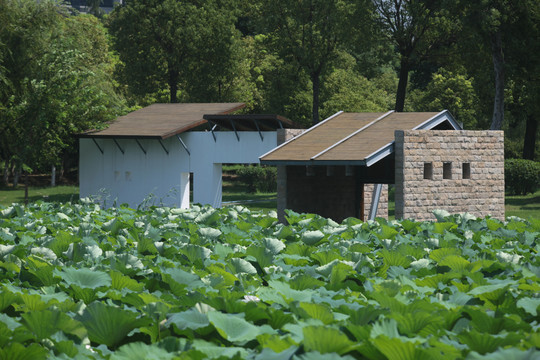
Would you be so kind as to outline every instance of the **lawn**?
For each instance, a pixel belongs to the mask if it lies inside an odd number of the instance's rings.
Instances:
[[[253,210],[266,209],[276,209],[276,193],[257,193],[253,194],[247,193],[244,185],[234,181],[223,180],[223,201],[224,205],[231,204],[239,204],[244,205]],[[506,216],[517,216],[526,219],[533,218],[540,219],[540,190],[532,194],[521,196],[506,196],[505,206]],[[34,202],[40,200],[55,202],[64,202],[75,201],[79,198],[77,186],[59,186],[55,187],[29,187],[29,201]],[[21,186],[16,189],[10,188],[0,188],[0,204],[4,205],[8,205],[15,202],[24,203],[24,187]],[[394,215],[394,205],[392,200],[389,205],[389,215],[392,219]]]

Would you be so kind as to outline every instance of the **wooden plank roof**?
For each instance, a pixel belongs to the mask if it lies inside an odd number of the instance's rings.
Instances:
[[[164,139],[189,130],[208,122],[202,117],[206,114],[229,114],[244,107],[245,103],[175,103],[173,104],[154,104],[120,117],[111,123],[108,128],[100,131],[90,131],[79,136],[81,137],[114,138],[151,138]]]
[[[338,113],[322,122],[307,130],[302,134],[260,157],[262,164],[313,164],[343,164],[370,165],[393,151],[394,134],[395,130],[422,129],[430,129],[445,123],[445,128],[460,129],[460,127],[447,110],[439,113],[433,112],[421,112],[399,113],[394,112],[380,113]]]

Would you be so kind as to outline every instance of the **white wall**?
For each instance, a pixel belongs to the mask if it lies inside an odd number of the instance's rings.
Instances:
[[[189,182],[186,182],[187,173],[193,173],[193,203],[209,204],[215,207],[221,206],[221,163],[259,163],[258,157],[276,147],[276,132],[262,132],[263,141],[258,132],[238,132],[241,141],[238,141],[234,132],[215,132],[215,142],[211,132],[188,132],[180,135],[190,152],[189,156],[178,139],[173,137],[162,141],[169,154],[163,149],[158,140],[139,140],[147,153],[143,152],[134,139],[117,140],[124,153],[124,155],[112,139],[95,139],[103,151],[103,155],[91,139],[80,139],[80,163],[79,167],[80,197],[97,196],[108,206],[125,203],[135,208],[146,199],[150,204],[183,207],[188,207],[189,191]]]

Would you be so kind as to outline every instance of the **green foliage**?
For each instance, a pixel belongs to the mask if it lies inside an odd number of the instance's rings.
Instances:
[[[259,192],[276,192],[277,170],[275,167],[268,167],[256,165],[251,165],[240,168],[235,172],[239,178],[239,180],[246,184],[248,188],[248,192],[252,193]]]
[[[176,358],[253,359],[312,359],[357,358],[384,359],[529,358],[540,343],[537,332],[540,261],[535,243],[540,233],[539,224],[515,218],[503,221],[437,214],[439,222],[363,222],[349,218],[342,225],[316,215],[288,212],[289,226],[278,224],[274,213],[252,212],[240,206],[218,209],[195,207],[189,210],[165,208],[138,210],[122,207],[105,210],[85,199],[81,204],[56,204],[39,202],[26,207],[15,205],[0,208],[0,359],[84,358],[103,359],[172,359]]]
[[[478,113],[478,99],[473,87],[473,83],[474,79],[470,79],[465,76],[460,74],[455,74],[442,68],[432,75],[432,79],[423,92],[418,90],[411,94],[411,108],[415,111],[434,111],[438,112],[447,109],[455,117],[456,121],[463,123],[465,129],[477,129],[479,124],[477,123]]]
[[[519,159],[509,159],[505,161],[505,185],[507,193],[514,195],[525,195],[529,193],[534,193],[540,186],[540,162],[536,162],[531,160]]]
[[[58,164],[64,153],[72,151],[76,141],[75,134],[100,126],[124,111],[122,100],[115,93],[110,78],[112,72],[111,59],[108,50],[108,42],[104,28],[95,17],[88,15],[70,16],[54,1],[10,1],[2,1],[0,6],[6,20],[0,30],[0,44],[7,45],[7,56],[0,58],[0,68],[6,68],[6,91],[0,94],[0,136],[1,142],[0,157],[7,160],[16,159],[18,169],[24,164],[32,169]]]

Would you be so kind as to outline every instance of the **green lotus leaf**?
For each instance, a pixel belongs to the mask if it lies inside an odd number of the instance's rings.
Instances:
[[[149,345],[144,343],[138,342],[130,343],[122,346],[110,356],[110,360],[166,360],[175,358],[175,354],[167,352],[167,351],[154,344]]]
[[[247,249],[246,254],[253,256],[257,261],[258,265],[262,268],[264,268],[270,266],[274,263],[274,257],[270,251],[263,247],[255,245],[251,246]]]
[[[227,340],[233,342],[244,342],[254,340],[260,332],[258,327],[248,322],[244,319],[236,315],[222,313],[216,311],[207,313],[209,320],[221,336]]]
[[[482,355],[474,351],[470,352],[466,358],[466,360],[536,360],[540,359],[537,349],[522,350],[514,348],[508,348],[506,349],[499,349],[493,352]]]
[[[253,265],[252,265],[247,261],[243,259],[239,258],[233,258],[229,260],[228,264],[229,264],[228,268],[236,275],[242,273],[253,274],[257,274],[257,271]]]
[[[376,338],[380,336],[385,336],[390,339],[395,338],[399,338],[400,336],[398,329],[397,322],[393,319],[383,319],[373,324],[371,331],[371,337]]]
[[[223,357],[228,358],[235,357],[235,359],[246,359],[248,356],[248,351],[241,347],[223,347],[207,341],[199,339],[195,339],[192,344],[192,348],[202,353],[205,359],[211,359],[218,358],[222,359]]]
[[[25,313],[21,315],[24,325],[40,340],[47,338],[58,331],[62,331],[67,334],[71,334],[75,335],[81,339],[85,338],[87,334],[86,330],[80,322],[73,319],[67,315],[57,310],[43,310],[39,311],[33,311]]]
[[[203,227],[205,228],[199,228],[198,231],[202,237],[207,238],[213,240],[219,237],[222,233],[219,229],[207,227]]]
[[[277,239],[273,238],[264,238],[262,241],[262,245],[270,252],[275,255],[276,255],[286,248],[286,245],[281,241]]]
[[[540,298],[530,298],[526,297],[528,298],[522,298],[517,301],[517,306],[524,309],[525,311],[534,316],[537,316],[537,310],[540,305]]]
[[[461,250],[457,248],[451,248],[445,247],[443,248],[436,249],[432,251],[431,250],[429,257],[433,260],[437,262],[437,263],[441,261],[446,257],[452,255],[457,255],[457,256],[461,255]]]
[[[290,348],[299,345],[289,337],[285,337],[277,335],[266,334],[262,334],[256,337],[261,347],[270,349],[276,353],[280,353]]]
[[[113,347],[120,343],[127,335],[130,332],[138,327],[148,325],[151,319],[144,319],[138,318],[138,314],[118,307],[110,306],[100,302],[94,302],[85,308],[81,315],[75,317],[84,325],[88,332],[89,339],[95,343],[107,345],[109,347]]]
[[[87,288],[90,289],[95,289],[99,287],[110,287],[112,282],[110,275],[104,272],[90,269],[88,268],[81,268],[79,269],[71,267],[68,267],[61,270],[55,269],[54,271],[54,275],[63,279],[61,280],[69,285],[75,285],[83,289]]]
[[[19,295],[10,291],[4,286],[3,285],[0,289],[0,312],[3,311],[12,304],[16,302],[19,298]]]
[[[522,340],[522,336],[518,333],[507,333],[499,335],[494,335],[486,333],[481,333],[474,330],[469,331],[463,331],[457,336],[461,343],[466,344],[470,350],[475,351],[482,355],[496,351],[499,347],[503,347],[509,345],[517,345]]]
[[[119,290],[128,289],[132,291],[136,291],[139,292],[143,290],[144,284],[140,283],[137,281],[117,271],[112,270],[110,273],[111,279],[111,288]]]
[[[414,342],[406,341],[405,342],[398,338],[389,338],[385,336],[380,336],[371,341],[376,348],[383,354],[385,355],[388,360],[431,360],[432,358],[425,350],[421,348]]]
[[[354,358],[353,357],[349,355],[341,356],[336,353],[328,353],[322,354],[316,351],[312,351],[292,358],[295,360],[354,360]]]
[[[270,288],[276,291],[280,294],[288,301],[292,300],[293,301],[307,302],[311,302],[313,291],[309,290],[300,291],[291,289],[290,285],[284,282],[273,280],[268,282]]]
[[[14,342],[4,347],[0,348],[0,360],[25,360],[30,359],[35,360],[48,359],[49,350],[35,343],[28,345],[24,345],[20,343]]]
[[[195,219],[193,220],[197,223],[208,225],[212,225],[216,223],[220,220],[220,213],[217,209],[208,208],[207,209],[199,213]]]
[[[269,348],[263,348],[263,349],[259,354],[255,356],[254,360],[290,360],[291,358],[298,349],[298,347],[296,346],[292,346],[280,352],[275,352],[273,349]]]
[[[447,256],[439,262],[440,267],[441,266],[447,266],[452,270],[458,272],[462,272],[468,270],[469,266],[470,266],[470,262],[463,258],[463,257],[455,255],[450,255],[448,256]]]
[[[306,319],[311,318],[316,319],[322,321],[326,325],[334,322],[334,315],[330,308],[324,304],[304,303],[299,303],[298,314]]]
[[[348,337],[337,329],[325,326],[307,326],[303,328],[304,344],[305,351],[316,351],[322,354],[335,353],[342,355],[354,350],[358,347],[355,343],[348,339]]]
[[[320,230],[317,230],[313,231],[307,231],[302,234],[301,239],[305,244],[310,245],[314,245],[324,238],[325,235]]]
[[[168,325],[173,324],[180,330],[189,329],[196,330],[196,329],[208,326],[210,323],[209,319],[207,315],[200,312],[195,309],[191,309],[186,311],[172,314],[168,319],[167,322]]]

